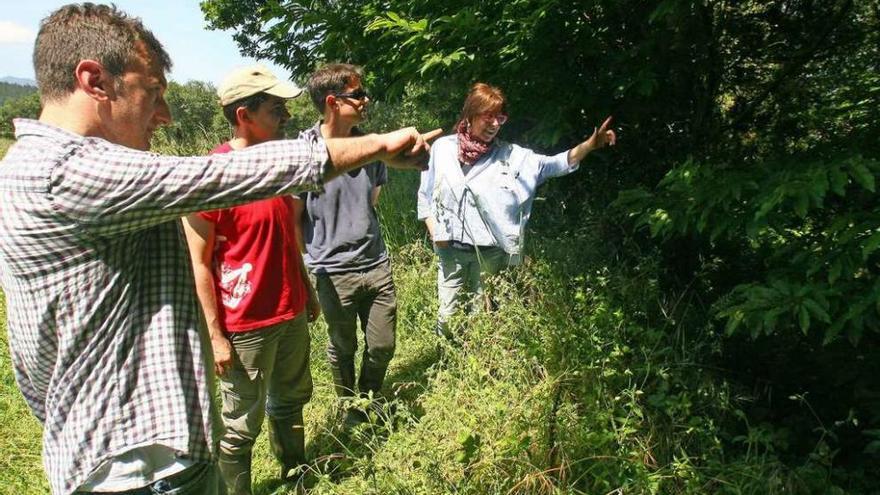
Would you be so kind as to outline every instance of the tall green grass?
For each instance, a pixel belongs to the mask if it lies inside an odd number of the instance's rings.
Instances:
[[[37,494],[48,493],[48,484],[42,469],[41,458],[41,439],[42,431],[39,423],[29,410],[15,384],[9,353],[6,324],[5,296],[0,292],[0,346],[0,454],[0,494]]]
[[[393,172],[380,200],[379,213],[391,253],[399,303],[398,346],[384,390],[388,405],[373,415],[373,423],[348,432],[342,428],[325,355],[327,340],[324,322],[312,326],[311,361],[316,393],[305,411],[308,453],[313,462],[304,484],[314,494],[684,494],[845,493],[832,482],[831,468],[818,453],[815,462],[790,467],[777,457],[772,430],[747,418],[741,408],[749,393],[735,387],[710,360],[719,353],[719,335],[694,323],[706,320],[687,316],[701,311],[692,293],[670,294],[658,286],[659,257],[651,251],[628,257],[610,249],[595,218],[587,212],[574,224],[551,219],[552,205],[537,206],[536,217],[548,219],[530,238],[526,264],[491,281],[490,288],[499,304],[498,310],[461,319],[457,346],[439,340],[431,333],[436,313],[436,262],[414,213],[418,174]],[[40,465],[40,428],[27,409],[12,379],[4,319],[0,366],[0,492],[19,495],[47,493],[46,481]],[[296,493],[296,486],[281,485],[264,434],[255,448],[254,483],[257,495]]]
[[[9,353],[9,346],[6,328],[6,308],[4,294],[0,290],[0,454],[0,494],[13,494],[48,493],[48,485],[42,469],[41,458],[41,438],[42,432],[39,423],[31,413],[16,386]],[[13,141],[8,139],[0,138],[0,159],[4,156]]]

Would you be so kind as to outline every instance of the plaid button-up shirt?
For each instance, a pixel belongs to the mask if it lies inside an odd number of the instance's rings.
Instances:
[[[102,462],[133,448],[155,444],[165,445],[196,461],[210,461],[214,456],[214,412],[208,378],[211,355],[195,295],[191,265],[178,218],[191,212],[220,208],[273,196],[320,188],[327,152],[322,140],[273,141],[236,152],[202,157],[167,157],[122,147],[98,138],[82,137],[36,121],[16,120],[16,141],[0,164],[0,283],[6,295],[10,349],[17,382],[33,413],[42,421],[44,464],[53,493],[73,493]]]

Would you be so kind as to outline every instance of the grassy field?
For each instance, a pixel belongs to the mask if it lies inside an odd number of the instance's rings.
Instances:
[[[638,264],[626,266],[607,255],[598,230],[588,217],[572,228],[546,229],[543,236],[533,235],[525,265],[491,282],[499,309],[458,322],[464,329],[455,347],[438,341],[431,332],[435,316],[435,261],[415,217],[414,191],[418,175],[393,173],[378,210],[392,257],[399,304],[398,347],[384,389],[390,405],[370,424],[349,432],[342,430],[325,355],[327,338],[322,320],[311,327],[314,397],[305,410],[308,455],[313,460],[306,487],[314,494],[687,494],[845,493],[833,485],[824,464],[784,465],[761,436],[763,425],[750,426],[741,410],[742,392],[701,360],[716,352],[718,338],[709,329],[693,328],[657,314],[662,301],[656,278],[656,257],[647,252]],[[28,410],[14,382],[9,358],[4,305],[0,298],[0,453],[0,495],[44,494],[48,491],[40,460],[40,427]],[[296,487],[281,485],[264,434],[255,449],[254,482],[256,495],[296,493]],[[554,204],[538,202],[535,217],[550,219]]]
[[[337,403],[325,357],[326,330],[322,320],[312,327],[312,369],[315,386],[314,396],[306,411],[308,453],[315,460],[309,482],[312,493],[439,493],[459,490],[455,488],[481,469],[478,465],[469,467],[479,456],[477,450],[486,449],[493,437],[508,441],[505,431],[528,416],[522,409],[531,408],[547,391],[547,386],[523,375],[512,381],[488,375],[483,365],[490,357],[475,351],[481,346],[498,344],[465,340],[462,348],[441,347],[431,332],[434,319],[434,267],[431,252],[417,238],[419,231],[411,208],[387,208],[382,209],[383,223],[396,226],[388,236],[399,294],[398,350],[390,368],[385,390],[391,404],[378,424],[347,432],[340,428]],[[41,428],[25,404],[14,382],[8,350],[4,301],[0,299],[2,318],[0,357],[0,453],[0,493],[22,495],[49,492],[40,459]],[[265,435],[261,435],[255,453],[254,482],[256,494],[293,493],[293,487],[278,485],[276,463],[271,457]],[[387,187],[384,203],[411,204],[412,177],[408,177],[406,186],[397,191]],[[513,487],[518,480],[499,477],[495,483]],[[513,374],[532,374],[528,366],[519,369]],[[485,320],[480,328],[491,329],[495,322]],[[527,363],[527,359],[510,355],[516,362]]]
[[[333,395],[331,378],[324,354],[327,340],[323,322],[312,326],[312,369],[315,385],[314,397],[306,410],[308,449],[316,470],[309,483],[313,493],[440,493],[458,491],[454,487],[469,475],[461,455],[475,456],[477,452],[468,450],[474,438],[505,438],[510,420],[522,421],[524,412],[520,409],[532,407],[534,401],[546,395],[546,387],[527,379],[508,380],[486,374],[481,365],[484,358],[476,350],[476,342],[467,341],[462,349],[447,348],[441,362],[441,348],[430,331],[433,324],[433,266],[429,251],[422,246],[409,245],[395,256],[395,276],[399,289],[398,350],[389,372],[386,389],[393,408],[387,410],[390,427],[379,426],[360,428],[353,432],[343,432],[337,419],[337,402]],[[10,367],[4,315],[0,356],[0,418],[0,453],[0,493],[21,495],[47,493],[48,489],[40,462],[40,426],[30,413],[15,385]],[[265,435],[261,435],[255,453],[254,482],[256,494],[293,493],[292,487],[278,486],[276,465],[269,451]],[[499,478],[498,483],[514,485],[515,481]]]

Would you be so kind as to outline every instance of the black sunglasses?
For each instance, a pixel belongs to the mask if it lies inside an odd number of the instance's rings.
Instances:
[[[369,97],[368,93],[362,88],[353,92],[341,93],[334,93],[334,97],[342,97],[355,99],[360,100],[364,99]]]

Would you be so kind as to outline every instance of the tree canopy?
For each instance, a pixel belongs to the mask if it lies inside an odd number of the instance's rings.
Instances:
[[[772,331],[788,321],[805,331],[820,324],[830,340],[845,330],[856,340],[865,324],[876,332],[880,319],[872,303],[880,294],[874,252],[880,244],[874,192],[880,95],[880,15],[876,2],[787,0],[771,2],[588,0],[390,1],[257,1],[205,0],[201,5],[212,28],[233,29],[244,54],[272,59],[302,79],[321,61],[344,60],[362,64],[368,69],[370,89],[381,97],[394,98],[419,85],[418,103],[435,111],[449,128],[470,83],[483,80],[503,87],[508,96],[513,118],[505,136],[546,149],[572,144],[583,138],[604,115],[614,114],[623,144],[613,160],[599,165],[603,183],[595,188],[596,174],[582,174],[580,187],[567,187],[570,193],[590,192],[594,201],[606,203],[623,191],[619,202],[656,236],[700,237],[700,249],[744,249],[742,260],[768,266],[738,281],[736,303],[724,308],[731,331],[748,318],[752,332]],[[853,294],[865,294],[863,313],[846,303]],[[766,299],[772,295],[774,315],[766,318]],[[845,287],[851,277],[859,278],[857,285]]]
[[[31,90],[7,99],[0,107],[0,137],[12,139],[14,135],[13,119],[18,118],[38,118],[41,107],[39,95],[32,87]]]
[[[17,98],[37,92],[35,87],[16,84],[3,82],[0,82],[0,104],[1,104],[8,100]]]
[[[876,193],[880,164],[880,2],[839,0],[726,1],[722,0],[501,0],[436,2],[424,0],[272,0],[260,1],[204,0],[201,5],[211,28],[230,29],[244,54],[274,60],[302,79],[323,61],[346,61],[364,65],[370,90],[381,99],[401,101],[434,115],[449,130],[470,85],[478,80],[500,86],[508,95],[511,117],[501,136],[546,151],[557,151],[582,139],[606,114],[615,116],[620,146],[591,158],[589,167],[569,179],[548,184],[552,215],[536,214],[531,227],[547,237],[593,229],[600,233],[611,256],[640,268],[647,253],[657,253],[664,291],[671,300],[695,297],[703,311],[698,316],[678,304],[665,316],[727,337],[717,365],[732,367],[731,376],[750,376],[783,390],[803,390],[805,373],[825,399],[812,405],[817,418],[861,418],[865,436],[880,432],[878,393],[868,366],[854,365],[848,358],[855,347],[863,363],[880,359],[880,207]],[[785,366],[767,367],[765,361],[785,355]],[[809,420],[802,418],[800,433],[810,437]],[[861,452],[858,440],[842,452]],[[880,452],[877,441],[864,452]]]

